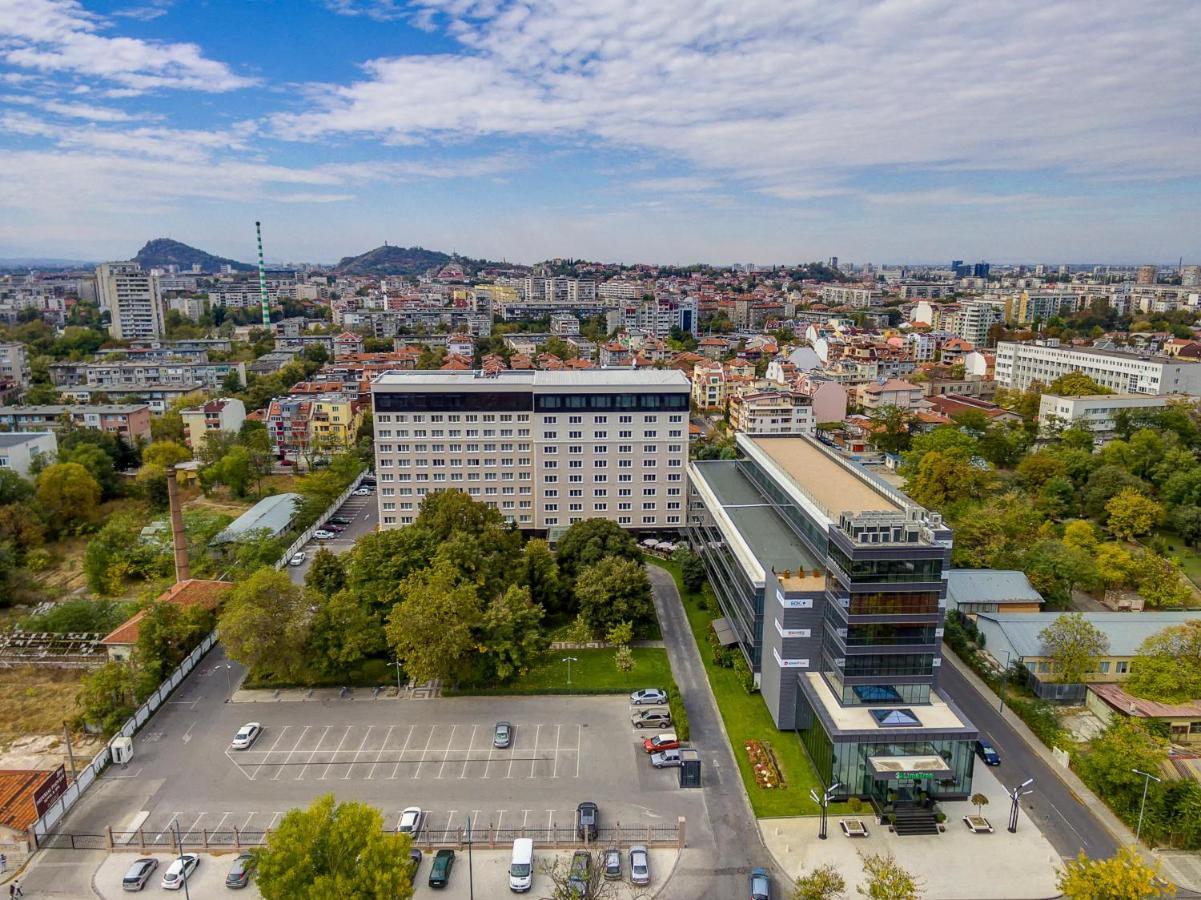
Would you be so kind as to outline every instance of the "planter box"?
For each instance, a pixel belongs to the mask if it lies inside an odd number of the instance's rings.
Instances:
[[[994,830],[989,821],[986,817],[973,815],[968,815],[963,817],[963,821],[966,827],[974,833],[993,833]]]
[[[849,838],[861,837],[865,838],[869,836],[869,832],[863,821],[858,819],[841,819],[839,825],[845,836]]]

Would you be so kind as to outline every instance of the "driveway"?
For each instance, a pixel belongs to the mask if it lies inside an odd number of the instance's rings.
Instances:
[[[680,688],[689,721],[692,745],[700,751],[709,836],[690,831],[688,847],[682,854],[675,874],[660,897],[664,900],[700,900],[704,898],[726,899],[746,895],[749,871],[756,867],[774,868],[772,858],[761,842],[756,823],[701,660],[672,575],[651,564],[648,569],[654,592],[655,605],[675,679]],[[783,876],[775,877],[775,890],[782,892],[785,884]]]
[[[339,555],[351,549],[358,538],[375,530],[378,519],[378,504],[375,492],[368,496],[350,496],[334,515],[351,519],[350,523],[335,539],[327,541],[311,541],[303,548],[307,559],[299,566],[288,566],[287,570],[293,583],[302,584],[314,556],[319,549],[324,547]]]

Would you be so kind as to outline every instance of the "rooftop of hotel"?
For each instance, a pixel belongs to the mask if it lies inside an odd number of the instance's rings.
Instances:
[[[777,438],[755,437],[752,443],[769,457],[799,489],[821,507],[832,518],[836,518],[840,512],[898,512],[905,508],[899,494],[861,467],[837,457],[812,440],[798,436]]]
[[[905,731],[904,727],[898,728],[879,722],[873,714],[873,710],[886,709],[892,711],[904,710],[918,720],[916,727],[942,730],[974,727],[966,721],[935,690],[931,691],[929,705],[915,704],[899,707],[893,703],[886,707],[858,706],[844,706],[840,704],[824,678],[817,672],[807,672],[805,677],[813,693],[817,696],[826,712],[840,731]]]
[[[373,382],[376,387],[426,385],[485,386],[490,385],[544,387],[667,387],[687,390],[691,387],[687,376],[675,369],[655,369],[603,368],[588,370],[561,370],[557,371],[505,370],[493,375],[485,376],[481,370],[450,371],[446,370],[391,370],[380,374]]]

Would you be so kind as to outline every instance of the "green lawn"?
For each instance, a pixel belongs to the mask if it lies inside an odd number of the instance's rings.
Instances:
[[[1155,532],[1169,543],[1169,555],[1179,559],[1185,574],[1197,587],[1201,588],[1201,555],[1195,549],[1188,547],[1180,536],[1172,530],[1167,528],[1160,528]]]
[[[635,665],[631,672],[622,672],[616,669],[614,648],[561,651],[549,653],[524,676],[502,685],[443,691],[447,696],[550,694],[619,694],[650,686],[666,688],[674,684],[666,650],[655,648],[636,648],[632,649]],[[571,665],[571,685],[567,683],[567,664],[561,660],[569,656],[576,659]]]
[[[809,796],[809,790],[817,787],[817,777],[796,733],[777,730],[761,696],[747,694],[732,670],[719,667],[712,662],[707,636],[714,615],[700,607],[699,596],[684,590],[679,565],[669,560],[647,557],[647,562],[665,569],[673,575],[682,598],[687,616],[703,662],[741,774],[755,814],[759,818],[815,814],[819,811]],[[765,790],[756,784],[744,744],[750,738],[770,743],[782,772],[787,788]],[[842,810],[842,805],[832,805],[831,810]]]

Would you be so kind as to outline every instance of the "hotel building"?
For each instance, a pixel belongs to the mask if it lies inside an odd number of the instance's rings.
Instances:
[[[840,784],[835,795],[869,797],[879,804],[916,802],[920,798],[961,798],[971,795],[975,728],[938,689],[946,589],[952,537],[939,515],[925,510],[871,474],[806,436],[768,437],[737,434],[738,459],[690,462],[689,542],[704,561],[725,617],[714,622],[720,638],[743,652],[777,727],[797,732],[824,785]]]
[[[658,532],[685,528],[689,380],[677,370],[600,370],[568,371],[388,371],[372,382],[380,522],[383,529],[411,524],[426,493],[456,488],[495,508],[520,528],[556,537],[572,523],[589,518],[607,518],[628,529]]]

